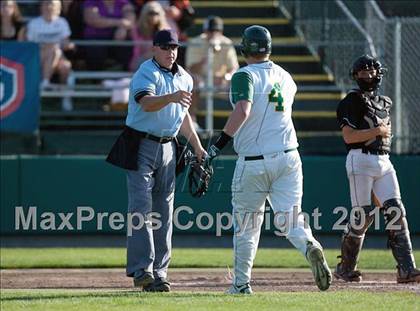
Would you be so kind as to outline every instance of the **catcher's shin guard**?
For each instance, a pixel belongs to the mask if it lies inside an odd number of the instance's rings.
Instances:
[[[341,279],[347,282],[360,282],[362,278],[360,270],[356,270],[359,254],[362,247],[365,234],[372,223],[375,215],[370,215],[374,207],[368,206],[363,206],[361,211],[355,213],[355,218],[350,220],[344,233],[342,238],[341,251],[341,256],[337,257],[342,259],[335,269],[334,275],[336,278]]]
[[[408,226],[405,209],[400,199],[389,199],[383,204],[386,229],[388,233],[388,246],[391,248],[393,256],[397,263],[397,283],[420,282],[420,271],[416,267],[414,259]]]
[[[358,258],[360,251],[362,247],[364,237],[357,237],[351,236],[344,234],[342,238],[341,251],[341,256],[337,257],[342,259],[337,265],[333,275],[337,278],[341,279],[347,282],[360,282],[362,278],[361,277],[361,272],[358,270],[356,270]]]

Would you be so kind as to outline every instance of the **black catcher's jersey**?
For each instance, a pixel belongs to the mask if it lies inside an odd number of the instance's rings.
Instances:
[[[337,108],[337,119],[341,130],[346,125],[356,129],[367,129],[376,127],[383,122],[389,125],[391,124],[390,115],[390,109],[392,105],[392,101],[389,97],[378,95],[373,95],[357,90],[351,90],[342,101],[341,100]],[[346,144],[347,149],[362,149],[374,151],[379,150],[389,152],[391,144],[391,139],[378,136],[377,137],[365,142],[349,144]]]

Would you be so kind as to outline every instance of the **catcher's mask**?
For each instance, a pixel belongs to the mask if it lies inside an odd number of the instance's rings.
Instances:
[[[351,78],[355,80],[362,91],[376,91],[379,87],[382,81],[382,78],[387,71],[378,60],[368,55],[362,55],[354,62],[352,67],[350,73]],[[357,77],[357,73],[363,70],[376,70],[376,76],[371,79],[359,78]]]
[[[189,182],[189,190],[192,196],[198,198],[202,196],[207,192],[211,178],[213,174],[213,170],[212,166],[209,162],[205,161],[199,162],[196,157],[191,151],[187,151],[186,156],[190,171],[188,176]]]

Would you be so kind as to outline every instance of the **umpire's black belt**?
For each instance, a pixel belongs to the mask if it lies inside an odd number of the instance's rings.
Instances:
[[[260,155],[256,156],[245,156],[244,159],[246,161],[263,160],[264,158],[264,156],[263,155]],[[288,149],[283,151],[284,153],[288,153],[292,151],[294,151],[298,148],[290,148],[292,149]]]
[[[132,128],[125,126],[124,130],[119,136],[113,146],[106,159],[106,161],[118,167],[130,170],[138,170],[138,152],[140,140],[144,138],[164,144],[172,141],[175,137],[158,137],[145,132],[138,131]]]
[[[161,137],[155,136],[151,134],[144,132],[138,131],[138,132],[142,138],[145,138],[163,144],[170,142],[175,139],[174,138],[174,137],[169,136]]]

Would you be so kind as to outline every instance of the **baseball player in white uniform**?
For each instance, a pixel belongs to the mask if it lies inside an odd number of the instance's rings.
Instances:
[[[362,282],[362,272],[356,268],[359,256],[367,230],[375,220],[375,207],[370,203],[376,199],[375,205],[380,206],[385,218],[385,229],[388,235],[388,245],[397,264],[397,283],[404,283],[420,282],[420,270],[416,268],[412,247],[406,212],[401,196],[397,175],[389,156],[391,149],[391,112],[392,102],[389,97],[381,95],[379,91],[381,82],[386,70],[377,59],[369,55],[363,55],[356,59],[350,71],[351,77],[356,81],[358,88],[351,90],[344,99],[339,102],[337,109],[337,117],[348,152],[346,166],[350,189],[352,208],[354,215],[348,222],[342,237],[340,261],[336,267],[334,274],[336,278],[349,282]]]
[[[271,35],[266,28],[255,25],[247,28],[243,33],[241,51],[248,65],[238,70],[232,77],[230,97],[234,109],[216,143],[209,148],[209,158],[213,159],[230,140],[234,138],[234,148],[239,157],[237,161],[232,182],[232,196],[234,232],[234,274],[233,283],[227,292],[232,293],[252,294],[250,283],[252,266],[258,246],[266,199],[268,200],[278,220],[278,224],[282,223],[284,235],[307,259],[311,266],[317,286],[321,290],[327,290],[331,283],[331,273],[326,262],[321,245],[315,239],[308,224],[304,220],[303,215],[297,215],[301,210],[303,174],[301,160],[297,150],[298,144],[291,116],[294,98],[297,88],[290,74],[282,68],[269,60],[271,49]]]

